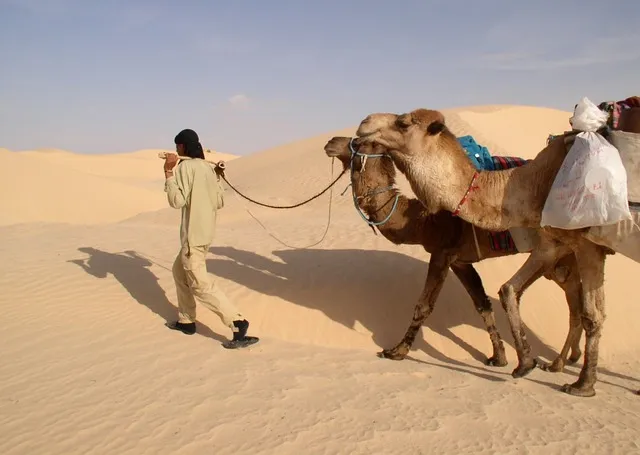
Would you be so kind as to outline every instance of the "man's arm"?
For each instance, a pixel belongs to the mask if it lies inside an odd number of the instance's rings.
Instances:
[[[166,181],[165,182],[165,193],[166,191],[169,205],[174,208],[177,209],[184,207],[191,191],[192,183],[192,176],[185,167],[178,165],[173,169],[165,172]]]

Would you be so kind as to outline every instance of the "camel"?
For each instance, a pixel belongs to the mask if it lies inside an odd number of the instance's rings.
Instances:
[[[517,254],[518,251],[497,250],[491,247],[490,233],[444,211],[430,215],[418,200],[405,197],[396,188],[396,170],[384,147],[378,144],[362,144],[356,152],[351,145],[351,138],[338,136],[329,140],[324,148],[326,155],[339,159],[345,170],[351,169],[351,184],[356,210],[367,215],[369,225],[377,228],[385,238],[395,244],[421,245],[431,256],[426,280],[411,323],[402,339],[395,347],[380,351],[377,356],[401,361],[409,352],[419,330],[432,312],[450,268],[467,291],[483,321],[492,343],[493,355],[484,362],[491,366],[505,366],[507,362],[504,346],[496,326],[491,302],[486,294],[480,277],[472,264],[485,259]],[[570,329],[561,352],[551,364],[544,364],[543,369],[554,372],[562,371],[566,363],[574,364],[581,357],[580,342],[582,331],[580,318],[581,290],[575,257],[570,254],[545,273],[545,277],[552,280],[564,290],[569,307],[570,317]],[[571,356],[566,359],[571,348]],[[535,279],[525,285],[531,285]]]
[[[584,363],[577,381],[560,387],[563,392],[580,397],[595,396],[596,371],[602,326],[605,318],[604,305],[604,265],[607,254],[614,254],[613,250],[585,237],[589,229],[565,230],[540,226],[541,213],[554,179],[578,131],[567,132],[552,140],[532,161],[521,167],[493,172],[481,172],[475,169],[455,137],[446,126],[443,113],[434,110],[418,109],[406,114],[377,113],[367,116],[358,126],[356,143],[375,142],[384,146],[397,167],[408,179],[414,192],[430,214],[447,210],[480,228],[496,231],[517,227],[538,228],[540,242],[520,269],[500,290],[500,298],[509,320],[519,360],[518,367],[511,373],[515,377],[521,377],[529,373],[536,365],[522,329],[518,308],[522,287],[534,277],[559,259],[573,252],[576,257],[583,297],[581,312],[582,324],[586,335]]]

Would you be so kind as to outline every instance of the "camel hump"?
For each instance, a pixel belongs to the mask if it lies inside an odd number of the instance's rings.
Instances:
[[[565,147],[568,153],[569,150],[573,145],[575,141],[576,137],[580,132],[581,131],[573,130],[572,131],[564,133],[563,142],[564,140]]]
[[[550,134],[547,139],[547,146],[551,145],[551,142],[562,137],[567,153],[575,141],[576,136],[582,131],[576,130],[570,130],[558,135],[554,135]]]

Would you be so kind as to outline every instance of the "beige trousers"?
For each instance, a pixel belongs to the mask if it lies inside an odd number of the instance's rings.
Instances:
[[[224,324],[230,327],[233,331],[237,331],[232,322],[236,320],[244,320],[243,316],[211,278],[206,268],[206,256],[210,245],[198,246],[183,247],[175,259],[172,270],[177,292],[179,316],[179,323],[192,323],[196,321],[196,301],[218,315]]]

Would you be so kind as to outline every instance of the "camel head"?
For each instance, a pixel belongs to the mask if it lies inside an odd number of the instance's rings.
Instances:
[[[442,204],[447,196],[443,189],[442,180],[454,174],[459,167],[473,173],[474,168],[455,136],[446,126],[444,115],[439,111],[424,109],[417,109],[408,113],[398,115],[387,113],[375,113],[368,116],[361,122],[357,130],[357,143],[377,143],[385,148],[399,170],[407,177],[416,196],[432,214],[444,208]],[[468,187],[465,174],[464,179]]]
[[[348,169],[350,165],[351,161],[351,151],[349,145],[351,138],[349,137],[335,136],[328,141],[324,147],[325,152],[328,157],[333,158],[337,158],[342,164],[344,169]]]
[[[375,143],[383,146],[394,161],[399,170],[405,174],[416,170],[418,164],[424,171],[438,167],[443,167],[437,171],[442,172],[453,166],[452,157],[448,152],[450,147],[460,148],[454,135],[449,131],[445,125],[444,115],[439,111],[423,109],[417,109],[408,113],[398,115],[387,113],[375,113],[368,116],[361,122],[356,133],[359,143]],[[435,162],[439,163],[436,167]]]
[[[352,167],[352,179],[359,177],[366,170],[371,170],[377,174],[381,173],[391,178],[395,178],[395,168],[392,161],[388,158],[386,148],[380,144],[372,142],[362,142],[357,139],[352,142],[352,137],[347,137],[337,136],[330,139],[325,146],[324,149],[328,157],[333,157],[339,159],[345,169]]]
[[[437,110],[417,109],[411,112],[399,115],[388,113],[375,113],[368,116],[361,122],[356,133],[363,142],[374,142],[384,146],[391,151],[411,156],[416,150],[424,148],[425,142],[437,140],[442,132],[446,130],[444,115]]]

